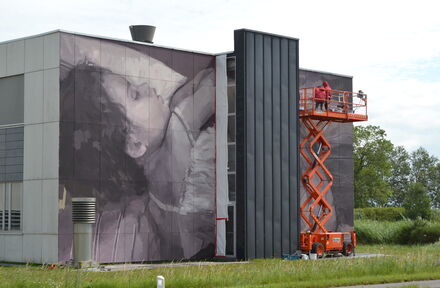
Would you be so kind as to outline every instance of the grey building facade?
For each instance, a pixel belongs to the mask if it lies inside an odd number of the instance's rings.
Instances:
[[[298,249],[298,238],[302,228],[298,208],[304,194],[299,179],[303,166],[297,149],[303,133],[298,116],[298,88],[314,86],[326,79],[334,89],[352,90],[351,77],[299,69],[299,39],[242,29],[234,32],[234,52],[215,55],[135,42],[62,31],[58,31],[0,43],[0,261],[43,263],[63,263],[72,258],[71,197],[97,197],[97,217],[93,232],[93,256],[96,261],[106,263],[230,257],[245,259],[280,257],[283,253],[292,253]],[[330,196],[336,212],[331,229],[350,229],[353,225],[352,124],[336,124],[326,132],[334,148],[334,157],[326,161],[336,179]]]

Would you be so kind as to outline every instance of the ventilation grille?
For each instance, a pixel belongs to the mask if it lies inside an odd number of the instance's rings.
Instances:
[[[75,223],[87,223],[91,224],[95,223],[96,215],[96,198],[72,198],[72,221]]]

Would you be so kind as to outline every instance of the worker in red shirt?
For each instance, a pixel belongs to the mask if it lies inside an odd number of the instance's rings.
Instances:
[[[322,85],[325,92],[325,97],[326,95],[325,102],[325,109],[328,110],[328,104],[332,97],[332,89],[328,82],[324,80]]]
[[[316,104],[315,106],[315,110],[318,110],[319,107],[321,111],[322,109],[323,111],[323,105],[325,102],[325,106],[327,110],[327,102],[326,100],[327,96],[325,88],[322,86],[317,86],[319,87],[315,88],[315,100]]]

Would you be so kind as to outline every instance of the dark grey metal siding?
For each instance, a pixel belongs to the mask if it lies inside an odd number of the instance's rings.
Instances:
[[[23,145],[24,127],[17,127],[15,128],[6,128],[0,129],[0,182],[17,181],[23,181]]]
[[[249,30],[236,30],[235,35],[235,48],[237,76],[237,159],[237,258],[244,259],[278,257],[285,253],[292,253],[297,249],[298,241],[298,155],[298,108],[297,104],[298,86],[298,40]]]

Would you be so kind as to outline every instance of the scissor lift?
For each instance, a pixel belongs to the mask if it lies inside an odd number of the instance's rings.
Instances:
[[[367,121],[367,95],[345,91],[331,90],[331,97],[327,100],[317,99],[315,93],[317,88],[300,88],[300,117],[309,134],[303,139],[300,145],[300,153],[309,165],[302,175],[302,182],[309,195],[300,208],[300,215],[309,227],[308,231],[300,233],[300,248],[303,253],[316,253],[320,259],[327,253],[341,253],[346,256],[352,255],[356,246],[356,235],[354,231],[348,232],[334,232],[326,229],[325,225],[332,215],[332,207],[324,197],[333,184],[333,176],[324,163],[331,153],[331,145],[324,135],[325,129],[333,122],[345,123],[350,122]],[[324,111],[317,110],[315,106],[318,101],[326,101],[328,108]]]

